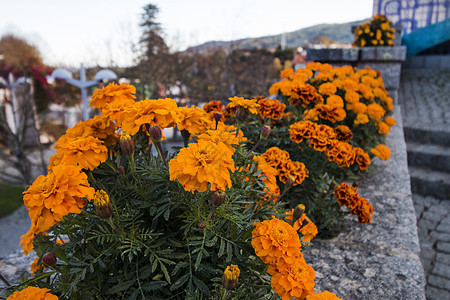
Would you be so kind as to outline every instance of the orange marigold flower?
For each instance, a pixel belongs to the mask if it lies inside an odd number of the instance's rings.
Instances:
[[[258,110],[259,106],[256,99],[244,99],[243,97],[239,97],[235,96],[228,99],[231,101],[227,106],[227,107],[234,108],[241,107],[247,110],[252,114],[254,114],[258,113]]]
[[[385,135],[386,135],[390,132],[390,128],[389,125],[384,122],[379,122],[377,123],[378,129],[379,127],[378,133]]]
[[[274,199],[274,202],[276,202],[277,198],[280,194],[280,189],[277,183],[276,175],[278,174],[278,171],[268,163],[267,163],[265,159],[261,156],[254,156],[252,159],[258,163],[258,170],[261,170],[262,172],[258,177],[262,178],[262,181],[265,185],[267,187],[262,190],[266,193],[265,200]]]
[[[280,78],[287,78],[291,75],[295,73],[294,72],[293,68],[287,68],[285,69],[280,71]]]
[[[342,108],[335,107],[328,105],[321,104],[317,104],[315,108],[320,118],[326,120],[330,121],[331,123],[335,123],[335,122],[344,120],[346,116],[346,111]]]
[[[29,252],[33,249],[32,242],[35,234],[42,233],[46,231],[64,216],[70,213],[80,213],[86,202],[83,198],[92,199],[95,191],[89,184],[87,180],[87,175],[77,167],[68,165],[60,165],[54,167],[46,176],[42,175],[38,177],[28,189],[24,193],[23,199],[26,207],[29,211],[29,215],[31,219],[31,226],[29,232],[22,236],[22,243],[25,254]]]
[[[301,233],[304,242],[309,242],[317,235],[318,231],[317,226],[307,217],[305,213],[303,213],[301,217],[292,225],[295,230]],[[289,220],[292,222],[293,217],[294,209],[290,209],[292,210],[285,212],[286,215],[285,220]]]
[[[290,139],[294,142],[299,143],[303,141],[303,139],[307,139],[311,138],[311,137],[316,130],[317,124],[310,121],[300,121],[293,124],[289,127],[290,137]]]
[[[335,126],[334,130],[336,134],[336,139],[343,142],[347,142],[353,138],[353,136],[352,132],[348,126],[344,125],[340,125],[336,127]]]
[[[369,122],[369,118],[368,118],[367,114],[357,114],[357,115],[354,121],[354,125],[356,125],[365,124]]]
[[[388,126],[392,126],[396,124],[396,120],[390,116],[386,116],[388,117],[385,117],[384,121]]]
[[[300,106],[305,108],[311,103],[323,103],[323,97],[317,91],[315,87],[309,84],[299,83],[293,86],[293,93],[289,96],[289,101],[292,106]]]
[[[280,267],[271,279],[271,285],[275,292],[284,300],[290,300],[294,297],[297,299],[305,299],[308,295],[313,293],[314,289],[314,285],[315,273],[312,267],[307,265],[303,257],[299,256],[291,265],[287,263]]]
[[[107,149],[103,142],[92,136],[82,138],[64,139],[65,144],[58,141],[55,146],[57,153],[50,158],[49,171],[58,165],[72,165],[80,167],[82,169],[86,169],[93,170],[103,162],[107,160]]]
[[[41,288],[32,286],[28,286],[28,287],[21,291],[17,291],[15,292],[6,299],[9,300],[58,300],[59,298],[53,294],[47,293],[51,290],[46,288]]]
[[[87,134],[87,131],[83,136],[85,137],[91,135],[95,137],[104,142],[105,146],[108,146],[116,144],[117,140],[115,133],[117,128],[115,124],[107,117],[97,115],[92,118],[85,121],[85,125],[90,127],[92,133]],[[66,131],[69,132],[69,130]],[[78,123],[79,124],[82,122]]]
[[[358,216],[358,219],[359,223],[363,224],[367,224],[371,222],[372,216],[374,211],[372,206],[368,201],[367,199],[361,197],[357,197],[357,200],[354,206],[350,209],[351,214]]]
[[[325,292],[317,293],[313,293],[307,296],[306,300],[340,300],[340,298],[335,294],[328,291],[323,291]]]
[[[335,188],[334,192],[335,198],[336,196],[337,201],[341,206],[354,207],[358,197],[359,197],[358,193],[356,193],[356,187],[351,186],[346,183],[341,183]]]
[[[203,106],[203,110],[208,113],[215,112],[217,112],[222,113],[225,107],[220,100],[214,100],[207,103]]]
[[[134,86],[123,83],[120,86],[113,82],[109,84],[101,89],[97,89],[93,94],[90,102],[90,106],[92,106],[100,110],[102,113],[106,112],[110,115],[115,110],[108,107],[113,103],[121,103],[122,106],[132,105],[134,102],[136,90]],[[112,105],[117,106],[118,105]]]
[[[380,144],[373,148],[370,151],[370,152],[382,160],[387,160],[390,158],[391,152],[389,148],[382,144]]]
[[[344,97],[346,102],[354,104],[354,103],[359,102],[360,97],[358,93],[354,91],[351,90],[346,92]]]
[[[337,90],[336,86],[331,82],[328,82],[324,83],[319,86],[319,90],[318,90],[320,94],[325,95],[332,95],[336,94]]]
[[[361,171],[366,170],[371,163],[370,157],[369,157],[368,153],[361,148],[357,147],[355,148],[354,148],[356,156],[355,159],[356,163],[358,164]]]
[[[287,179],[293,178],[293,185],[297,185],[302,183],[308,175],[309,173],[304,164],[300,162],[288,160],[280,170],[279,173],[279,178],[281,182],[285,183],[289,180]]]
[[[204,133],[197,136],[197,141],[211,142],[215,144],[219,144],[221,143],[225,144],[231,153],[233,155],[236,149],[232,146],[238,144],[247,140],[244,136],[241,130],[236,138],[236,130],[237,130],[235,126],[228,126],[222,123],[221,123],[216,130],[209,129]]]
[[[309,146],[313,148],[317,151],[321,151],[322,152],[326,150],[331,141],[335,139],[336,135],[333,129],[333,128],[330,127],[326,125],[318,125],[315,130],[312,134],[309,140]]]
[[[41,273],[45,267],[46,267],[44,263],[42,262],[39,264],[38,265],[39,257],[37,257],[33,262],[30,267],[31,275],[32,276],[33,276],[37,273]]]
[[[183,186],[185,190],[194,193],[194,191],[204,192],[208,189],[208,185],[211,184],[211,190],[224,190],[231,187],[230,171],[234,172],[235,168],[231,153],[224,143],[215,144],[205,141],[200,141],[197,143],[191,143],[187,148],[182,148],[175,158],[171,159],[169,163],[170,180],[178,180]]]
[[[368,114],[369,118],[374,119],[378,121],[382,120],[381,119],[384,115],[386,111],[380,105],[376,103],[372,103],[367,106],[367,116]]]
[[[300,249],[301,245],[299,237],[295,229],[288,223],[272,216],[272,219],[253,223],[256,227],[252,232],[252,245],[255,250],[256,255],[266,263],[276,266],[281,266],[286,263],[293,264],[301,254]]]
[[[262,155],[262,156],[266,161],[267,163],[276,169],[278,173],[276,174],[278,175],[280,171],[284,167],[286,163],[289,159],[289,154],[288,152],[277,147],[272,147],[268,149]]]
[[[175,123],[179,130],[187,130],[192,136],[200,133],[204,133],[209,125],[210,121],[206,112],[202,109],[195,106],[189,107],[179,107],[173,117],[174,117]]]
[[[350,144],[346,142],[342,142],[338,140],[332,140],[330,143],[330,147],[327,149],[326,154],[329,160],[336,163],[341,167],[350,167],[355,161],[355,152],[353,148]]]
[[[287,106],[279,101],[280,100],[275,99],[271,99],[263,98],[258,100],[259,107],[258,112],[260,117],[262,118],[266,118],[279,119],[282,115],[283,114],[286,107]]]
[[[367,105],[361,102],[358,102],[351,105],[351,109],[357,114],[365,114],[367,111]]]
[[[332,107],[342,108],[344,107],[344,103],[342,98],[340,96],[336,95],[331,95],[327,98],[326,103],[326,104]]]
[[[122,130],[134,136],[144,124],[157,125],[162,128],[171,127],[174,125],[174,115],[176,115],[178,108],[174,99],[167,98],[165,99],[157,99],[159,100],[146,99],[135,103],[124,111],[124,120],[122,124]]]

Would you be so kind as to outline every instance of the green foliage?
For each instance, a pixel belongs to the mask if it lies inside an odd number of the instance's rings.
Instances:
[[[0,183],[0,190],[2,191],[0,194],[0,206],[1,208],[0,217],[3,217],[9,215],[22,205],[22,193],[24,189],[22,186],[18,186],[2,183]]]

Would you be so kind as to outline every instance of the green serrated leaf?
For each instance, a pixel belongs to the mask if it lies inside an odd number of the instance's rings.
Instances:
[[[160,266],[161,270],[163,273],[166,279],[169,283],[171,283],[171,279],[166,267],[162,262],[160,262]]]
[[[106,291],[107,294],[114,294],[119,292],[124,291],[131,287],[134,283],[136,280],[136,278],[118,284],[114,286]]]
[[[181,277],[172,285],[171,284],[170,290],[172,291],[178,288],[184,284],[185,284],[185,283],[189,278],[190,274],[188,273],[186,274]]]
[[[141,284],[141,288],[146,291],[151,291],[156,290],[167,285],[168,283],[164,281],[153,281],[151,282],[146,283],[142,285]]]

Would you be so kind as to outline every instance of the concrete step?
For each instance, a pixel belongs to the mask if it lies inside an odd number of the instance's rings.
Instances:
[[[411,179],[411,188],[412,192],[425,196],[430,196],[441,199],[450,199],[450,173],[430,170],[430,169],[421,167],[413,166],[409,166],[409,170]]]
[[[450,173],[450,147],[441,145],[429,144],[422,144],[409,142],[407,143],[408,163],[409,166],[415,166],[424,167],[428,168],[432,170],[448,172]]]
[[[423,125],[419,126],[411,124],[404,124],[404,133],[405,139],[407,143],[409,142],[425,144],[435,144],[442,145],[450,147],[450,126],[447,124],[433,124]]]

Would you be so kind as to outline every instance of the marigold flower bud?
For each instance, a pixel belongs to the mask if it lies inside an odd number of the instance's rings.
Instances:
[[[328,192],[325,190],[323,190],[321,194],[322,199],[323,198],[327,196]]]
[[[160,142],[162,137],[162,132],[161,128],[157,125],[152,125],[151,127],[150,125],[149,131],[148,129],[151,139],[155,142]]]
[[[198,223],[198,227],[201,231],[202,230],[206,229],[207,226],[205,222],[203,221]]]
[[[214,118],[217,124],[221,119],[222,117],[222,114],[218,112],[217,112],[215,113],[214,114]]]
[[[305,210],[305,206],[302,204],[298,204],[295,208],[293,214],[293,222],[291,223],[294,223],[303,216],[303,214]]]
[[[271,128],[269,126],[265,125],[264,125],[261,130],[260,135],[260,139],[267,139],[271,132]]]
[[[287,180],[285,185],[286,185],[287,188],[291,188],[295,182],[295,178],[292,176],[290,176]]]
[[[240,274],[240,271],[237,265],[230,264],[232,265],[228,266],[224,272],[222,280],[222,287],[227,290],[231,290],[235,288],[238,282],[238,278]]]
[[[105,191],[101,190],[99,190],[95,192],[94,197],[93,199],[97,214],[103,219],[107,219],[111,217],[113,213],[113,208],[108,195]]]
[[[44,254],[42,258],[44,264],[52,267],[56,265],[57,259],[54,253],[52,252],[48,252]]]
[[[216,191],[212,194],[211,199],[212,203],[214,207],[218,207],[222,205],[225,201],[226,197],[226,193],[224,191],[220,190],[219,190],[217,191]]]
[[[359,185],[358,181],[354,181],[356,182],[353,182],[352,187],[358,187],[358,183]]]
[[[124,174],[125,170],[126,169],[122,166],[119,166],[118,169],[117,168],[119,174]]]
[[[242,107],[238,107],[236,111],[236,120],[240,122],[244,122],[247,119],[248,113],[246,109]]]
[[[133,140],[129,134],[125,133],[123,133],[120,138],[120,146],[121,150],[125,155],[129,156],[134,153],[135,147],[134,141]]]

